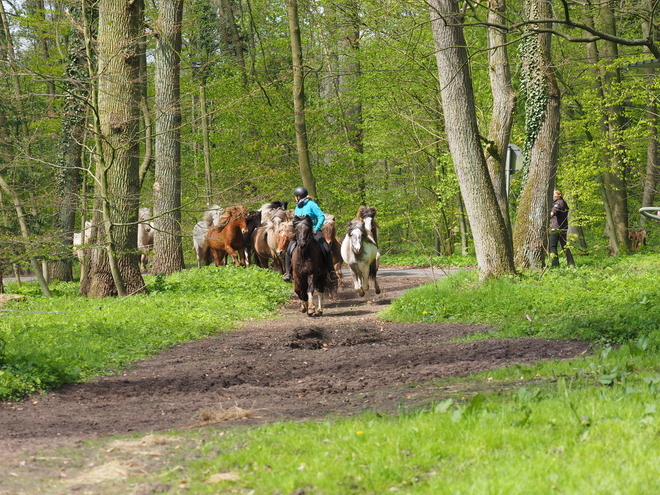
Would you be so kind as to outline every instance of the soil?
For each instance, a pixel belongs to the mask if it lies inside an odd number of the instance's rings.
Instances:
[[[256,424],[284,419],[297,420],[352,414],[367,410],[390,412],[456,396],[457,389],[438,379],[461,376],[518,363],[529,363],[547,359],[567,359],[591,350],[587,342],[532,339],[493,339],[459,342],[451,340],[492,329],[485,325],[391,323],[378,320],[376,314],[407,289],[428,281],[428,278],[389,276],[379,279],[382,291],[370,305],[355,293],[349,280],[345,279],[336,298],[327,300],[323,317],[311,318],[299,313],[299,303],[295,297],[275,318],[248,321],[234,331],[203,340],[176,346],[151,359],[140,362],[118,375],[101,377],[91,382],[74,384],[19,402],[0,403],[0,466],[13,452],[51,445],[72,445],[83,440],[117,434],[152,432],[203,424],[208,410],[250,410],[250,417],[227,422],[228,427],[237,424]]]

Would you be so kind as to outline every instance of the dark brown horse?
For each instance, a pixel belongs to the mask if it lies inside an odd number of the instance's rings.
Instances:
[[[295,216],[293,222],[296,245],[293,251],[291,260],[293,272],[294,290],[302,302],[301,307],[301,312],[306,313],[310,316],[321,316],[323,312],[323,303],[324,293],[328,284],[327,271],[322,251],[314,237],[313,226],[310,216],[299,217]],[[314,309],[313,302],[314,291],[318,297],[318,305]]]
[[[236,266],[245,266],[245,257],[244,234],[248,231],[247,222],[248,210],[243,207],[228,207],[222,216],[218,225],[209,229],[205,236],[205,240],[202,249],[202,257],[208,266],[212,257],[217,267],[223,265],[226,256],[231,255]]]
[[[339,277],[338,281],[341,285],[342,277],[342,273],[341,269],[343,262],[341,251],[341,244],[336,237],[336,223],[335,216],[326,214],[324,223],[321,230],[323,235],[331,250],[334,267],[336,272]]]

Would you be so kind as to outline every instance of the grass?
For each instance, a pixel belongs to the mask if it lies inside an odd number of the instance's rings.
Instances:
[[[535,336],[549,338],[573,338],[603,343],[620,343],[646,335],[656,334],[660,328],[660,289],[657,283],[657,274],[660,270],[660,258],[656,255],[636,255],[615,261],[606,260],[599,266],[560,269],[529,273],[514,277],[505,277],[480,283],[475,273],[466,271],[410,291],[395,301],[383,314],[384,319],[398,321],[481,323],[494,325],[497,329],[489,336],[496,337]]]
[[[250,268],[225,267],[187,270],[168,277],[144,277],[151,295],[138,295],[127,298],[88,299],[77,294],[79,284],[73,283],[52,285],[53,298],[43,298],[36,283],[25,284],[20,288],[7,283],[7,292],[24,294],[28,296],[25,302],[11,304],[0,312],[0,399],[19,398],[33,392],[57,387],[65,383],[86,379],[98,374],[115,372],[130,363],[182,342],[202,338],[234,327],[242,320],[267,314],[289,298],[291,287],[272,272]]]
[[[491,337],[539,335],[545,337],[591,338],[600,344],[595,353],[576,359],[514,366],[468,377],[437,380],[439,390],[447,384],[463,385],[462,391],[419,410],[390,416],[371,412],[352,417],[302,422],[284,421],[255,428],[233,427],[227,424],[160,435],[158,456],[121,452],[113,447],[116,438],[97,440],[58,455],[83,460],[66,465],[73,480],[91,470],[90,460],[113,468],[118,461],[134,467],[123,478],[99,482],[93,493],[129,493],[141,487],[168,488],[168,493],[313,494],[524,494],[535,493],[594,494],[646,494],[660,491],[660,350],[657,278],[660,262],[649,254],[584,263],[575,270],[565,268],[482,283],[467,272],[409,292],[387,310],[387,318],[409,321],[491,323],[498,327]],[[157,283],[165,284],[160,301],[156,290],[146,299],[144,311],[157,302],[169,308],[168,299],[189,285],[168,278]],[[248,285],[239,277],[230,284]]]

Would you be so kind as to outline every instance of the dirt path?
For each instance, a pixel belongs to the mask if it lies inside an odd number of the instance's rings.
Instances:
[[[471,333],[485,331],[488,327],[476,325],[387,323],[378,321],[374,315],[406,290],[429,279],[389,276],[380,279],[382,291],[372,306],[363,303],[345,281],[336,299],[329,301],[323,318],[310,318],[298,312],[298,302],[292,300],[275,319],[248,321],[240,330],[201,341],[177,346],[151,359],[140,362],[120,375],[100,378],[90,383],[68,385],[59,390],[19,403],[0,403],[0,457],[49,442],[69,444],[87,438],[133,432],[147,432],[187,426],[201,421],[200,410],[237,407],[254,411],[255,417],[240,421],[249,423],[350,414],[369,409],[388,411],[450,396],[452,391],[431,383],[434,379],[468,374],[516,363],[531,362],[549,358],[567,358],[578,355],[589,348],[588,343],[534,339],[494,340],[454,343],[448,341]]]

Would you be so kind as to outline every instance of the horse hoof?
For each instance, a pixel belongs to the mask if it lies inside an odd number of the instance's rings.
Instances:
[[[375,294],[380,294],[380,292],[381,292],[379,288],[376,288],[375,290]]]
[[[365,294],[364,290],[360,289],[356,291],[360,297],[363,297]]]

